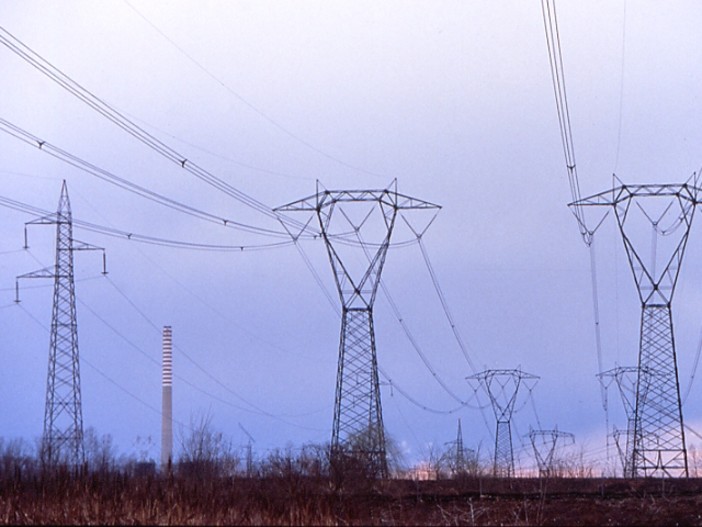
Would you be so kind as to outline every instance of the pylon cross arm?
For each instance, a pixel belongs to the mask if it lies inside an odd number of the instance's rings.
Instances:
[[[570,207],[589,206],[616,206],[627,200],[637,197],[649,197],[660,196],[677,197],[683,200],[689,201],[694,205],[700,204],[699,196],[702,192],[702,188],[695,185],[685,183],[683,184],[644,184],[622,185],[613,188],[581,199],[573,202],[569,204]]]
[[[274,211],[283,212],[306,211],[318,211],[339,202],[378,202],[399,210],[412,209],[441,209],[440,205],[399,193],[391,189],[369,190],[325,190],[279,207],[275,208]]]
[[[21,279],[38,278],[55,278],[55,270],[48,268],[44,268],[42,269],[23,274],[16,277],[17,280]]]

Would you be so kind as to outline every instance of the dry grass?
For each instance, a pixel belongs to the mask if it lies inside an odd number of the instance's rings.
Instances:
[[[702,480],[642,480],[569,478],[504,480],[484,477],[468,477],[452,480],[428,481],[359,479],[338,484],[324,474],[285,456],[259,468],[255,477],[225,476],[196,470],[176,471],[170,475],[142,474],[124,467],[75,472],[64,470],[43,471],[26,464],[0,464],[0,522],[7,524],[105,524],[262,525],[619,525],[702,524]]]

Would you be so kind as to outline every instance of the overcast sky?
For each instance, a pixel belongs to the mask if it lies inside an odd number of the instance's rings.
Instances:
[[[52,64],[187,158],[272,208],[314,194],[317,180],[333,189],[383,188],[397,177],[399,191],[443,206],[423,241],[476,369],[517,368],[541,376],[532,398],[514,417],[516,448],[526,448],[529,427],[570,431],[591,461],[606,462],[605,419],[598,381],[589,254],[567,205],[570,195],[559,137],[540,3],[535,1],[184,1],[103,0],[54,2],[10,1],[0,3],[0,25]],[[136,438],[152,437],[151,457],[159,457],[161,325],[173,325],[175,375],[174,390],[174,415],[180,424],[206,412],[237,446],[248,441],[238,424],[250,431],[262,456],[270,449],[330,440],[340,320],[294,246],[259,251],[209,252],[160,247],[75,229],[75,238],[107,248],[109,275],[104,279],[98,254],[75,254],[84,423],[113,436],[122,453],[136,451]],[[702,6],[696,2],[561,1],[557,4],[572,125],[583,196],[607,189],[613,172],[627,182],[682,182],[700,167],[701,51],[698,40]],[[224,217],[267,228],[280,229],[274,221],[209,186],[128,135],[2,46],[0,117],[97,166],[161,194]],[[50,283],[22,281],[20,307],[13,304],[15,276],[53,264],[55,230],[45,225],[29,228],[30,249],[23,252],[23,226],[33,216],[2,208],[0,212],[0,388],[2,436],[36,438],[42,431],[52,293]],[[5,134],[0,134],[0,196],[55,211],[62,179],[67,181],[75,218],[139,234],[210,244],[259,245],[282,240],[245,233],[179,213],[105,183]],[[398,309],[438,376],[456,395],[474,397],[465,377],[472,373],[450,329],[418,244],[390,249],[382,277]],[[636,364],[640,309],[621,243],[610,217],[595,237],[604,368]],[[462,419],[465,444],[487,456],[493,448],[494,416],[465,408],[450,415],[425,411],[386,383],[381,388],[386,429],[412,463],[455,438],[457,419]],[[374,310],[379,364],[396,385],[426,407],[451,411],[457,404],[435,380],[409,341],[382,292]],[[694,226],[674,306],[682,393],[688,390],[700,331],[702,239]],[[331,271],[322,241],[304,241],[301,247],[336,301]],[[702,388],[696,383],[683,409],[687,423],[702,430]],[[615,393],[611,394],[609,424],[626,425]],[[411,239],[406,228],[395,240]]]

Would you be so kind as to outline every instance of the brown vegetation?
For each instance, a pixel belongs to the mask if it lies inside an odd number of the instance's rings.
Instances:
[[[86,444],[86,464],[76,469],[42,466],[27,444],[21,442],[0,443],[0,522],[7,524],[151,524],[284,525],[648,525],[671,524],[702,525],[702,479],[638,480],[560,477],[499,479],[489,477],[474,464],[462,472],[445,472],[438,480],[418,481],[404,478],[378,479],[345,467],[331,468],[327,447],[315,446],[277,451],[252,464],[244,464],[227,442],[216,435],[192,442],[175,465],[158,471],[154,463],[141,459],[115,459],[111,441],[93,436]]]
[[[203,471],[140,475],[133,468],[70,471],[64,468],[38,471],[18,463],[10,467],[5,464],[0,479],[0,521],[7,524],[195,524],[242,525],[505,525],[619,525],[702,524],[702,480],[670,480],[572,479],[568,478],[503,480],[479,477],[432,481],[401,480],[347,481],[336,487],[324,473],[317,473],[317,460],[294,458],[280,453],[260,465],[254,477],[208,475]]]

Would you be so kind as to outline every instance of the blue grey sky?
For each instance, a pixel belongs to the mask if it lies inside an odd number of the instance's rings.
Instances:
[[[519,368],[542,377],[528,402],[515,415],[515,440],[524,468],[532,464],[525,435],[530,427],[571,431],[588,460],[606,466],[605,417],[598,382],[589,253],[567,206],[570,196],[559,136],[540,3],[535,1],[184,1],[103,0],[54,2],[12,1],[0,3],[0,25],[73,79],[193,162],[272,208],[314,193],[317,179],[328,188],[383,188],[397,177],[399,191],[443,206],[423,241],[476,369]],[[174,415],[180,424],[203,412],[238,445],[247,442],[239,423],[252,433],[258,451],[330,440],[340,320],[295,247],[235,252],[207,252],[155,246],[76,229],[75,238],[107,248],[109,275],[104,279],[97,254],[77,254],[76,268],[84,423],[113,436],[121,452],[133,452],[136,439],[152,436],[157,459],[160,427],[160,326],[173,326],[175,375],[174,388]],[[700,49],[697,39],[702,8],[697,2],[557,2],[571,119],[583,196],[609,188],[613,171],[626,182],[682,182],[700,167]],[[93,164],[154,191],[221,216],[277,230],[279,224],[213,188],[132,138],[2,46],[0,117]],[[54,231],[49,227],[30,227],[30,250],[23,251],[23,225],[33,216],[0,207],[0,346],[2,350],[0,436],[35,438],[42,429],[52,285],[31,280],[21,283],[21,306],[13,305],[15,276],[53,263]],[[209,244],[258,245],[282,240],[241,232],[179,213],[105,183],[5,134],[0,134],[1,196],[55,211],[62,179],[67,181],[75,218],[140,234]],[[455,394],[476,401],[465,377],[473,373],[456,342],[417,244],[390,249],[383,278],[405,321],[440,378]],[[635,364],[638,343],[639,305],[621,243],[610,220],[596,234],[596,253],[604,367]],[[455,438],[457,418],[462,419],[465,444],[487,456],[492,448],[493,416],[470,408],[446,414],[425,411],[386,383],[381,388],[386,428],[413,463]],[[409,342],[382,292],[374,309],[379,364],[396,385],[426,407],[451,411],[457,404],[435,380]],[[682,393],[689,387],[699,334],[701,240],[694,225],[674,307]],[[326,253],[320,240],[300,242],[328,291],[337,299]],[[694,383],[683,408],[687,423],[702,430],[700,385]],[[611,393],[609,423],[626,426],[617,399]],[[396,241],[410,240],[409,231],[398,229]]]

